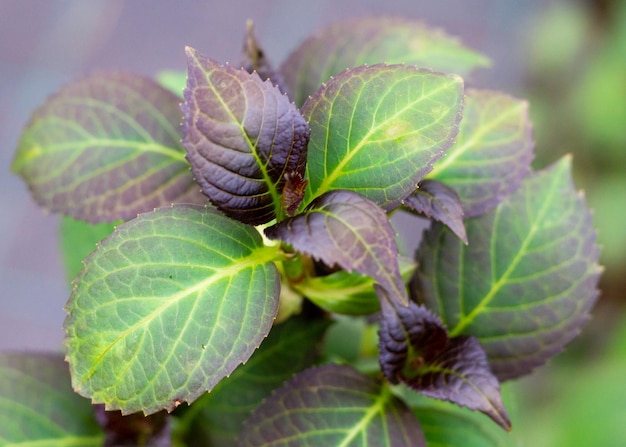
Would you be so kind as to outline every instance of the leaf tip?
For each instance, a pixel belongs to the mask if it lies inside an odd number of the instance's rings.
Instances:
[[[195,58],[197,54],[197,49],[196,51],[193,47],[189,46],[186,45],[184,48],[185,53],[188,58]]]

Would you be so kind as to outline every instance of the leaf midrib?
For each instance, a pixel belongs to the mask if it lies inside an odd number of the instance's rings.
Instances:
[[[223,110],[226,111],[232,123],[236,124],[250,151],[250,153],[254,158],[258,167],[261,172],[264,182],[271,196],[275,208],[279,213],[281,199],[276,185],[272,179],[266,165],[259,156],[256,145],[249,137],[247,132],[243,124],[245,117],[240,121],[234,114],[214,84],[209,77],[209,73],[216,70],[212,67],[210,71],[206,71],[194,52],[189,52],[195,61],[197,66],[201,67],[206,83],[220,103]],[[244,82],[235,76],[230,72],[225,72],[237,82],[245,92]],[[262,91],[264,102],[267,92],[262,90],[257,84],[254,85]],[[244,95],[243,99],[248,109],[248,98]],[[266,114],[264,109],[262,116],[265,120]],[[200,113],[200,109],[196,106],[196,110]],[[270,159],[268,156],[268,165]],[[262,129],[263,122],[260,127]]]
[[[331,186],[342,173],[344,168],[360,151],[365,145],[369,143],[369,138],[385,126],[409,110],[413,109],[416,105],[447,88],[451,85],[451,82],[446,82],[436,88],[431,90],[426,94],[409,103],[397,111],[390,117],[375,126],[371,127],[361,140],[352,148],[351,148],[337,165],[324,179],[313,196],[314,197],[318,196],[329,190]],[[325,152],[329,151],[328,144],[328,135],[324,142]],[[454,78],[445,78],[449,81],[454,81]],[[350,139],[346,138],[347,144],[350,144]],[[329,116],[329,120],[332,115],[332,107]],[[327,131],[331,127],[327,125]],[[381,105],[379,101],[377,108]],[[352,126],[352,119],[349,125]],[[325,162],[324,170],[327,167]],[[400,80],[396,80],[394,85]],[[333,98],[333,106],[335,101]],[[406,81],[406,78],[401,79]],[[368,82],[372,79],[371,77]]]
[[[214,275],[208,277],[198,283],[168,297],[162,297],[164,303],[149,314],[125,330],[103,350],[101,354],[94,360],[91,368],[82,376],[76,379],[76,384],[83,384],[91,378],[95,373],[99,365],[113,348],[117,344],[124,339],[131,333],[147,325],[173,305],[184,299],[197,293],[226,278],[227,279],[248,269],[256,267],[275,260],[278,252],[275,250],[270,250],[261,248],[253,251],[246,257],[240,259],[230,267],[223,267],[216,271]]]
[[[459,319],[454,328],[450,329],[449,336],[452,337],[459,335],[480,315],[495,297],[502,287],[506,285],[512,273],[527,253],[526,249],[533,239],[536,233],[540,230],[543,219],[546,214],[553,197],[554,191],[554,181],[550,193],[542,203],[542,205],[519,249],[506,270],[502,274],[498,280],[494,282],[491,288],[481,301],[472,310],[469,314],[464,315],[460,315]],[[494,220],[493,228],[497,227],[497,222],[500,208],[498,208]],[[491,240],[491,244],[495,243],[495,239],[496,232],[493,232]],[[490,249],[490,253],[494,253],[493,245]]]
[[[346,435],[342,442],[337,447],[347,447],[359,434],[364,432],[376,415],[384,413],[383,412],[385,405],[391,396],[390,390],[385,385],[381,389],[381,393],[377,395],[373,405],[370,406],[362,418],[352,428]]]

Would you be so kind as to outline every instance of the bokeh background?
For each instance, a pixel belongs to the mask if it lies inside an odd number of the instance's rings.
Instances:
[[[63,84],[95,70],[123,69],[152,76],[162,69],[184,70],[183,46],[189,45],[220,61],[239,61],[246,18],[254,19],[256,34],[270,59],[277,66],[299,42],[315,30],[338,19],[360,15],[396,15],[420,19],[459,37],[469,46],[492,58],[493,68],[477,72],[468,82],[477,87],[499,89],[530,100],[537,147],[536,166],[541,168],[566,153],[574,153],[575,179],[594,211],[606,271],[601,282],[602,295],[589,325],[563,355],[527,378],[508,388],[515,428],[506,445],[525,446],[626,446],[626,323],[626,115],[626,0],[443,0],[435,2],[423,0],[259,0],[253,1],[159,0],[0,0],[0,225],[0,350],[62,350],[63,305],[70,294],[57,245],[58,217],[44,214],[33,202],[23,181],[8,171],[20,134],[32,111]]]

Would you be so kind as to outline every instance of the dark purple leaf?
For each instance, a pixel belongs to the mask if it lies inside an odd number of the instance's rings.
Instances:
[[[94,223],[134,218],[137,214],[174,203],[190,202],[203,205],[206,201],[192,177],[181,142],[179,98],[150,79],[131,74],[119,73],[101,73],[77,81],[65,87],[34,112],[30,122],[23,132],[12,167],[27,182],[36,201],[44,208]]]
[[[549,168],[526,178],[518,190],[486,214],[465,221],[469,244],[465,246],[443,226],[435,225],[426,233],[417,254],[418,268],[411,287],[418,299],[442,318],[452,336],[471,335],[477,337],[487,354],[493,371],[500,380],[514,378],[528,373],[562,350],[564,346],[576,336],[589,317],[589,311],[597,297],[597,281],[602,270],[597,264],[599,253],[590,213],[581,194],[575,191],[571,178],[571,159],[566,157]]]
[[[350,19],[336,22],[314,34],[294,50],[280,67],[289,93],[298,105],[302,105],[309,95],[313,94],[324,82],[347,68],[383,63],[394,64],[405,64],[442,72],[454,73],[465,76],[476,68],[489,66],[489,59],[463,46],[458,39],[448,35],[440,29],[432,28],[419,21],[400,18],[375,16]]]
[[[495,206],[518,188],[523,179],[530,173],[530,166],[533,156],[534,143],[532,133],[532,125],[528,115],[528,102],[495,91],[468,89],[466,93],[466,99],[463,117],[455,143],[448,150],[446,156],[435,164],[428,177],[440,181],[453,188],[458,194],[461,200],[466,218],[480,215]]]
[[[467,238],[465,228],[463,222],[463,211],[461,202],[455,190],[440,182],[426,179],[419,184],[419,188],[412,194],[403,201],[403,204],[414,211],[441,222],[445,224],[467,245]]]
[[[439,318],[427,309],[412,302],[406,307],[393,304],[386,300],[381,300],[382,315],[379,333],[380,359],[381,367],[386,377],[393,383],[401,382],[429,397],[449,401],[464,407],[484,413],[506,430],[510,430],[511,424],[501,399],[499,382],[491,372],[485,353],[476,339],[464,336],[449,339],[445,329]]]
[[[278,390],[256,410],[246,424],[239,441],[240,447],[305,446],[354,446],[425,447],[426,445],[419,423],[405,404],[379,383],[348,366],[326,365],[301,372]]]
[[[281,386],[295,374],[313,365],[319,358],[321,340],[330,324],[330,320],[299,315],[274,326],[266,339],[245,364],[241,365],[228,377],[222,380],[211,392],[206,394],[193,404],[190,416],[183,415],[182,419],[193,416],[193,428],[186,439],[191,446],[231,447],[241,432],[244,422],[252,413],[273,391]]]
[[[304,174],[309,129],[305,120],[289,99],[268,81],[262,81],[256,73],[251,74],[203,57],[191,48],[187,48],[188,66],[188,83],[184,94],[185,102],[183,106],[185,137],[183,141],[192,170],[203,191],[216,206],[227,215],[242,222],[255,225],[265,223],[276,217],[281,207],[281,194],[287,174]]]
[[[303,213],[280,222],[264,230],[269,239],[278,239],[292,245],[297,251],[308,254],[330,266],[336,265],[348,271],[354,271],[372,277],[387,293],[394,302],[404,304],[408,302],[406,291],[399,271],[397,250],[394,231],[391,227],[385,212],[373,202],[352,191],[335,190],[325,194],[312,202]]]

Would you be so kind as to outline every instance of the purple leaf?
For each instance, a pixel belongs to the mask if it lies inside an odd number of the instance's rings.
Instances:
[[[526,178],[518,190],[486,214],[465,221],[469,243],[466,247],[442,225],[434,225],[425,235],[416,257],[419,266],[411,286],[414,294],[429,308],[441,316],[451,335],[473,335],[480,341],[488,356],[493,371],[500,380],[518,377],[527,373],[561,351],[565,345],[575,337],[589,317],[589,311],[597,297],[597,281],[602,270],[597,264],[599,253],[590,213],[581,194],[575,191],[571,178],[571,159],[566,157],[551,167]]]
[[[344,20],[336,22],[314,34],[293,51],[280,67],[289,93],[298,105],[302,105],[309,95],[313,94],[320,85],[347,68],[383,63],[392,64],[405,64],[442,72],[454,73],[465,76],[475,69],[489,65],[489,59],[463,46],[457,39],[446,34],[441,30],[429,27],[419,21],[400,18],[375,16]]]
[[[398,306],[385,300],[381,300],[382,315],[379,333],[380,357],[381,367],[386,377],[393,383],[403,382],[413,389],[429,397],[452,402],[464,407],[484,413],[506,430],[510,430],[511,424],[501,399],[499,382],[491,372],[485,353],[476,339],[463,336],[449,339],[440,319],[424,307],[411,302],[408,307]]]
[[[530,166],[533,156],[534,141],[532,135],[532,125],[529,118],[527,101],[518,99],[496,91],[467,89],[464,114],[455,143],[448,150],[446,156],[435,164],[428,177],[440,181],[453,188],[458,194],[461,200],[466,218],[480,215],[495,206],[518,188],[523,179],[530,173]]]
[[[193,404],[193,428],[187,434],[188,445],[205,445],[213,447],[231,447],[241,432],[244,422],[252,413],[273,391],[281,386],[295,374],[311,366],[319,360],[321,340],[330,324],[330,320],[313,318],[301,314],[274,326],[259,348],[245,364],[241,365],[228,377],[222,380],[211,392],[206,394]]]
[[[308,254],[330,266],[337,265],[347,271],[354,271],[372,277],[387,293],[394,302],[406,304],[408,300],[404,284],[401,277],[398,264],[398,256],[394,232],[389,223],[386,213],[373,202],[352,191],[335,190],[325,194],[312,202],[303,213],[280,222],[264,230],[269,239],[278,239],[292,245],[297,251]]]
[[[467,245],[467,238],[465,228],[463,222],[463,211],[461,202],[455,190],[440,182],[428,179],[421,182],[418,189],[403,201],[404,205],[414,211],[441,222],[445,224]]]
[[[326,365],[308,370],[298,374],[277,391],[257,409],[246,423],[238,444],[242,447],[265,446],[355,446],[364,447],[374,445],[400,447],[425,447],[426,445],[420,425],[406,405],[378,382],[360,373],[348,366]]]
[[[187,48],[188,66],[188,83],[184,94],[185,102],[183,106],[185,137],[183,141],[192,170],[203,191],[216,206],[228,216],[242,222],[255,225],[265,223],[276,217],[281,211],[281,192],[288,174],[304,174],[309,129],[307,123],[289,99],[268,81],[262,81],[256,73],[251,74],[203,57],[191,48]]]
[[[65,87],[35,111],[21,138],[12,169],[27,181],[34,199],[44,208],[94,223],[121,219],[127,220],[157,207],[183,202],[202,204],[206,202],[192,176],[181,143],[179,98],[150,79],[131,74],[119,73],[101,73],[77,81]]]

